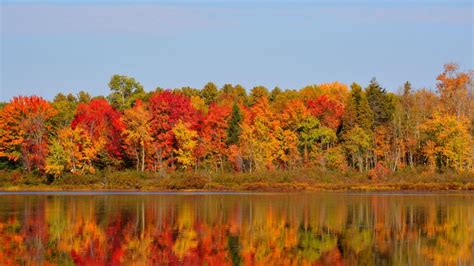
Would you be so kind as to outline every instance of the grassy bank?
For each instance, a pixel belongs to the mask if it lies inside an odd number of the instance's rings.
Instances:
[[[357,191],[396,191],[400,190],[417,191],[474,190],[474,173],[456,173],[452,172],[432,173],[420,169],[414,170],[407,170],[387,175],[381,178],[374,180],[369,179],[367,174],[355,172],[336,172],[319,169],[297,169],[299,170],[244,173],[210,173],[200,172],[174,173],[162,175],[155,173],[146,173],[131,171],[103,171],[93,174],[80,176],[74,175],[66,175],[59,179],[51,180],[41,175],[24,173],[18,170],[14,171],[0,171],[0,190],[9,191],[18,191],[37,190],[41,191],[68,190],[130,190],[153,191],[250,191],[275,192],[352,190]]]

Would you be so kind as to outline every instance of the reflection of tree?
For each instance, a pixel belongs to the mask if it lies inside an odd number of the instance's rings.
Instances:
[[[422,264],[447,265],[453,264],[468,265],[473,262],[472,247],[473,243],[474,207],[471,203],[461,204],[448,204],[416,198],[391,198],[375,196],[330,198],[324,201],[308,196],[311,201],[289,198],[282,200],[280,196],[270,200],[262,196],[247,199],[230,197],[217,200],[210,198],[203,201],[198,197],[173,197],[166,198],[151,198],[147,200],[121,197],[99,198],[32,197],[16,198],[9,203],[0,197],[0,265],[29,265],[33,264],[56,265],[114,265],[155,265],[159,264],[212,265],[344,265],[418,265]]]
[[[445,213],[450,217],[445,217],[446,221],[442,223],[431,225],[429,228],[431,229],[427,238],[423,239],[421,249],[421,253],[436,265],[453,265],[458,264],[463,261],[468,261],[473,257],[471,247],[474,243],[474,239],[472,227],[463,219],[463,215],[458,208],[454,208]]]
[[[311,229],[307,230],[301,227],[298,233],[299,236],[297,249],[298,257],[301,261],[306,261],[312,263],[317,262],[324,253],[328,252],[333,249],[337,247],[337,240],[336,236],[328,234],[322,234],[317,232],[313,232]]]
[[[182,209],[178,218],[178,224],[177,226],[178,236],[174,244],[173,249],[174,253],[181,259],[186,255],[193,249],[197,247],[197,234],[193,227],[194,220],[194,216],[189,206],[185,204]]]
[[[229,235],[228,238],[228,240],[229,252],[231,256],[231,260],[233,265],[240,265],[242,262],[240,252],[241,252],[241,248],[239,242],[240,242],[238,237],[236,236]]]
[[[28,259],[28,254],[26,251],[24,240],[24,235],[20,233],[21,225],[19,221],[15,217],[11,217],[4,221],[0,221],[0,265],[9,265],[20,264],[23,257],[25,263],[30,262]]]
[[[371,230],[365,229],[350,228],[344,232],[344,252],[348,254],[350,259],[357,260],[359,265],[370,265],[374,264],[374,255],[372,251],[373,241],[373,234]]]

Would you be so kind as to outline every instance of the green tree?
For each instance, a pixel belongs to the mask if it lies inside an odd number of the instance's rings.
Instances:
[[[279,95],[283,92],[282,91],[277,85],[275,88],[274,86],[274,90],[273,88],[270,94],[270,99],[271,101],[275,101],[275,100],[278,96]]]
[[[310,155],[311,154],[321,153],[331,147],[335,143],[337,139],[336,134],[333,130],[327,127],[322,126],[319,120],[311,116],[301,122],[298,128],[299,136],[299,147],[301,154],[302,152],[304,162],[307,163]]]
[[[217,87],[214,83],[210,82],[208,82],[201,91],[201,96],[204,100],[207,105],[208,105],[216,100],[217,97],[219,92]]]
[[[388,123],[392,118],[394,110],[394,105],[392,100],[390,96],[386,91],[386,90],[379,85],[374,77],[370,82],[368,86],[365,90],[366,97],[369,105],[374,115],[374,120],[373,127],[375,127]]]
[[[46,159],[46,161],[45,172],[55,177],[55,178],[59,178],[65,170],[67,166],[68,157],[63,147],[58,139],[54,139],[49,146],[49,153]]]
[[[177,88],[173,90],[173,92],[184,95],[185,96],[190,97],[194,96],[198,96],[200,95],[200,91],[198,89],[187,86],[185,87]]]
[[[123,75],[113,75],[108,85],[112,92],[107,98],[111,104],[115,109],[123,111],[124,110],[131,107],[135,100],[139,99],[145,96],[145,92],[142,85],[133,78]]]
[[[257,86],[251,89],[250,95],[249,104],[252,105],[256,103],[259,98],[265,97],[269,98],[270,94],[267,88],[263,86]]]
[[[411,83],[407,81],[403,86],[403,92],[398,102],[399,104],[395,106],[394,118],[399,118],[394,120],[394,127],[399,128],[401,139],[402,146],[401,144],[402,155],[405,163],[412,167],[414,166],[414,157],[416,152],[418,141],[418,135],[419,128],[417,122],[417,117],[415,103],[415,99],[412,91],[412,87]]]
[[[357,167],[361,173],[365,168],[367,170],[369,162],[368,163],[370,153],[369,152],[372,145],[372,137],[367,133],[368,132],[357,125],[345,133],[343,146],[345,150],[348,157],[350,163],[352,167]]]
[[[303,162],[306,164],[309,158],[309,154],[313,149],[318,139],[318,132],[320,125],[320,121],[313,117],[309,117],[299,125],[298,131],[299,133],[299,148],[303,156]]]
[[[225,84],[221,89],[220,91],[222,96],[227,97],[229,97],[235,101],[241,102],[245,104],[247,104],[248,99],[247,98],[247,93],[244,87],[239,84],[232,86],[232,84]]]
[[[71,94],[65,95],[62,93],[58,93],[55,97],[52,103],[53,107],[57,110],[57,114],[53,119],[53,123],[60,128],[70,125],[70,124],[74,118],[75,111],[78,104],[77,98]]]
[[[227,132],[227,144],[229,145],[236,144],[236,146],[239,142],[239,138],[241,133],[241,128],[240,123],[242,119],[240,109],[237,103],[234,103],[231,114],[231,118],[230,118],[228,127]]]
[[[77,102],[80,103],[88,103],[90,102],[92,98],[89,93],[88,93],[84,91],[80,91],[77,95]]]
[[[362,89],[358,84],[354,83],[351,86],[351,92],[350,96],[346,105],[345,113],[343,117],[343,131],[349,131],[356,126],[358,126],[363,129],[369,131],[372,129],[374,116],[367,99],[365,94]]]

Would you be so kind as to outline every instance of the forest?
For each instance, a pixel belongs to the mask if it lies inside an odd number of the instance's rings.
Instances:
[[[415,169],[424,173],[454,173],[472,176],[474,172],[474,99],[472,70],[462,71],[455,63],[447,63],[436,79],[436,91],[424,88],[414,89],[409,81],[389,92],[374,77],[365,89],[355,82],[349,85],[338,82],[326,83],[285,90],[276,87],[270,90],[262,86],[257,86],[248,91],[240,85],[225,84],[220,88],[210,81],[201,89],[187,87],[172,89],[157,88],[149,93],[134,78],[116,74],[109,80],[110,95],[93,97],[81,90],[77,95],[58,93],[51,102],[39,96],[18,96],[0,106],[0,172],[5,177],[20,173],[42,177],[51,182],[66,177],[78,179],[82,176],[108,172],[144,172],[158,177],[169,176],[175,173],[206,173],[211,174],[266,173],[294,171],[320,171],[361,174],[370,180],[384,179],[394,173]]]

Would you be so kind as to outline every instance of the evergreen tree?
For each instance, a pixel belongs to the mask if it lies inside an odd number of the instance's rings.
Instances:
[[[354,83],[351,86],[351,93],[347,103],[345,113],[343,117],[343,126],[342,130],[346,132],[352,129],[353,127],[358,126],[366,131],[370,131],[372,127],[373,123],[373,113],[370,107],[365,94],[362,89],[358,84]]]
[[[215,101],[218,95],[218,90],[217,86],[213,83],[212,82],[208,82],[201,91],[201,97],[204,99],[205,103],[209,105],[211,103]]]
[[[242,117],[241,119],[241,114],[239,106],[235,102],[232,109],[231,117],[227,131],[227,143],[228,145],[237,144],[239,143],[239,137],[241,132],[241,128],[240,124]]]
[[[270,95],[270,99],[271,101],[275,101],[275,100],[279,94],[280,95],[282,92],[282,90],[277,86],[271,91]]]
[[[374,115],[374,121],[373,126],[374,128],[381,125],[388,123],[392,118],[394,111],[394,105],[392,101],[391,96],[387,94],[386,90],[379,85],[375,78],[373,78],[368,86],[365,90],[366,96],[371,109]]]
[[[410,82],[408,81],[406,81],[403,86],[403,95],[401,96],[407,96],[411,94],[412,90],[412,86]]]

